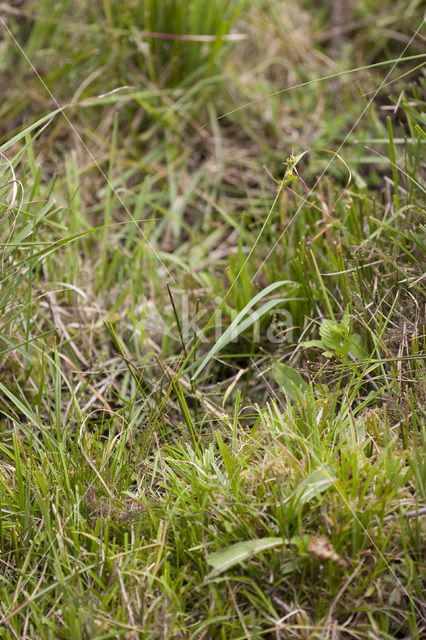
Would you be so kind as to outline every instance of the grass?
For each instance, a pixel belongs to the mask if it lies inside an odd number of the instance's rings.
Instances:
[[[26,1],[6,8],[1,26],[6,44],[0,55],[4,95],[0,111],[0,433],[0,637],[31,639],[177,638],[190,639],[424,638],[425,527],[426,500],[424,218],[424,64],[421,2],[353,2],[350,24],[338,42],[327,10],[309,2],[200,3],[114,2],[95,4]]]

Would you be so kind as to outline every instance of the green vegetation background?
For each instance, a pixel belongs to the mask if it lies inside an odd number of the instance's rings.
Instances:
[[[219,0],[106,0],[102,2],[25,0],[1,4],[0,205],[0,637],[26,639],[97,639],[423,638],[426,630],[424,521],[426,502],[424,216],[425,74],[423,5],[418,1],[346,0],[342,2],[251,0],[230,3]]]

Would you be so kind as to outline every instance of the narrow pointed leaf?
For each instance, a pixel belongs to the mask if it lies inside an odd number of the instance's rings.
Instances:
[[[293,282],[285,280],[273,283],[264,289],[251,299],[248,304],[244,307],[202,360],[192,377],[193,381],[205,367],[210,360],[223,348],[244,330],[258,319],[260,310],[253,317],[251,321],[242,322],[243,319],[255,304],[278,288],[286,284],[296,286],[300,286]],[[271,305],[269,308],[261,307],[263,314],[277,304],[285,299],[284,298],[274,301],[270,301]]]
[[[208,564],[213,568],[211,575],[218,575],[243,562],[252,556],[277,546],[285,544],[286,539],[277,537],[266,537],[268,538],[255,539],[237,543],[228,548],[210,555],[207,559]]]

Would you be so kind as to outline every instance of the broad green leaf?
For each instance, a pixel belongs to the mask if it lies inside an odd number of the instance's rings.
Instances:
[[[243,319],[255,304],[278,288],[287,284],[296,287],[300,287],[296,282],[286,280],[273,283],[261,291],[255,296],[249,302],[236,317],[231,324],[220,337],[203,359],[192,377],[193,381],[213,357],[217,353],[249,326],[259,319],[261,313],[263,315],[268,311],[278,304],[285,300],[289,300],[288,298],[284,298],[272,300],[262,306],[258,311],[253,313],[249,318]]]
[[[313,499],[317,497],[331,486],[333,485],[333,480],[327,468],[322,468],[312,471],[300,484],[296,493],[296,499],[301,506],[309,502]]]
[[[276,381],[284,390],[287,395],[293,400],[297,401],[300,394],[305,393],[309,387],[309,386],[298,371],[288,365],[281,363],[277,363],[274,368],[274,377]]]
[[[325,347],[324,343],[320,340],[310,340],[308,341],[304,341],[299,344],[304,348],[317,347],[322,349],[326,348]]]
[[[213,576],[224,572],[236,565],[240,564],[252,556],[277,546],[286,544],[286,539],[277,537],[269,537],[265,538],[250,540],[237,543],[223,550],[212,554],[207,558],[207,563],[214,568],[210,575]]]
[[[345,327],[341,324],[335,321],[330,319],[325,319],[322,323],[319,330],[322,342],[324,343],[325,347],[329,349],[334,351],[338,349],[342,344],[344,340],[345,336]]]
[[[368,359],[369,355],[364,348],[362,339],[360,335],[356,333],[353,333],[350,339],[349,346],[349,352],[355,359],[360,360],[364,360]]]

